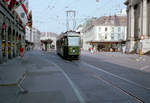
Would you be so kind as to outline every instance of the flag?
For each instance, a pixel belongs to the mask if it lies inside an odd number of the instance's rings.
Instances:
[[[9,5],[10,5],[11,0],[3,0]]]
[[[16,0],[11,0],[10,3],[9,7],[12,9],[16,4]]]
[[[32,28],[32,11],[30,11],[28,15],[28,21],[27,25],[31,30]]]
[[[19,4],[19,5],[15,10],[22,21],[24,25],[26,25],[28,21],[27,17],[28,11],[28,0],[20,0],[21,4]]]

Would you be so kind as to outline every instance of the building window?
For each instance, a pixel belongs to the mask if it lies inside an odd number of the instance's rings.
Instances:
[[[121,35],[119,33],[118,35],[118,39],[120,40],[121,39]]]
[[[114,34],[111,34],[111,39],[114,40]]]
[[[99,27],[99,32],[101,32],[101,27]]]
[[[121,30],[120,26],[119,28],[118,26],[118,32],[122,31]]]
[[[114,36],[111,36],[111,39],[114,40]]]
[[[107,31],[107,27],[106,26],[105,31]]]
[[[112,27],[112,32],[114,32],[114,27]]]
[[[107,39],[107,34],[105,34],[105,39]]]

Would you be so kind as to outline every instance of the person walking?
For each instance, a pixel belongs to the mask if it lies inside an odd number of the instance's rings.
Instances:
[[[92,46],[90,50],[91,52],[92,55],[94,53],[93,48]]]
[[[24,49],[23,46],[21,46],[20,51],[20,57],[24,58],[23,57],[24,53]]]

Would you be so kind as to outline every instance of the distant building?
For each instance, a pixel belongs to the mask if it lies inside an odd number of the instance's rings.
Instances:
[[[40,41],[40,37],[41,33],[38,29],[34,28],[32,28],[31,42],[35,43],[34,44],[34,49],[36,50],[40,50],[40,45],[41,47]]]
[[[83,35],[84,35],[82,31],[83,31],[83,25],[79,25],[76,30],[76,32],[80,32],[81,40],[81,48],[83,48]]]
[[[120,45],[124,42],[125,45],[126,37],[126,16],[102,16],[104,17],[100,17],[100,18],[93,21],[92,21],[90,26],[86,27],[84,27],[83,32],[83,46],[84,50],[88,50],[90,47],[94,47],[98,49],[99,50],[104,50],[104,49],[108,51],[113,48],[115,49],[116,48],[121,48],[122,45]]]
[[[26,28],[25,39],[27,42],[31,42],[31,40],[29,39],[31,39],[30,35],[31,37],[30,28],[26,26]]]
[[[29,30],[31,29],[27,26],[26,26],[25,39],[25,48],[27,51],[32,49],[31,48],[33,45],[33,41],[31,39],[31,32],[33,32]]]
[[[126,0],[125,4],[127,5],[127,16],[128,20],[127,22],[128,26],[127,24],[128,29],[127,32],[127,52],[137,52],[140,48],[144,54],[145,53],[149,51],[150,51],[150,0]],[[144,40],[140,40],[143,39],[140,37],[143,37]]]
[[[41,35],[40,40],[45,42],[48,41],[46,42],[50,41],[52,42],[47,45],[46,43],[47,46],[46,46],[49,50],[49,48],[54,48],[55,50],[56,46],[56,37],[59,36],[55,33],[49,32],[42,32]],[[44,43],[43,46],[45,49],[45,45]]]

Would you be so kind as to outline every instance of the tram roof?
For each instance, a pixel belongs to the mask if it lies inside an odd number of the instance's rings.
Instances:
[[[62,34],[58,36],[57,39],[57,40],[65,36],[80,36],[80,32],[72,31],[67,31],[63,33],[60,33]]]

